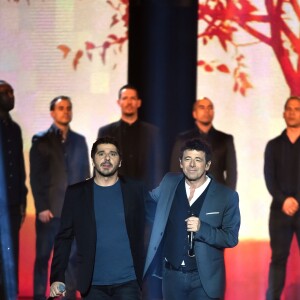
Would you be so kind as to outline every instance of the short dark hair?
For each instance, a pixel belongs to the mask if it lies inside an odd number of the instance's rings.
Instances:
[[[3,80],[0,80],[0,85],[11,85],[9,83]]]
[[[201,151],[205,153],[205,156],[206,162],[211,161],[212,156],[212,152],[211,147],[207,142],[203,140],[198,138],[199,139],[192,139],[185,141],[184,145],[181,147],[180,154],[180,159],[184,158],[183,157],[183,154],[185,150],[192,150]]]
[[[121,94],[124,89],[130,89],[135,90],[138,98],[139,98],[139,93],[137,87],[133,85],[128,83],[128,84],[125,85],[120,88],[118,94],[118,99],[122,98],[121,97]]]
[[[50,111],[53,111],[55,107],[56,102],[59,100],[66,100],[70,102],[72,105],[71,98],[67,96],[61,95],[62,96],[58,96],[53,99],[50,103]]]
[[[122,157],[118,142],[114,137],[109,136],[105,136],[105,137],[98,138],[93,144],[92,146],[91,153],[91,157],[93,160],[97,151],[97,146],[101,144],[113,144],[115,146],[120,157],[120,158]]]
[[[199,99],[196,100],[193,105],[193,110],[195,110],[199,101],[203,100],[207,100],[211,102],[212,104],[212,106],[214,106],[212,100],[209,98],[205,96],[206,97],[203,97]]]
[[[296,100],[300,101],[300,97],[299,96],[295,96],[291,95],[293,96],[288,97],[285,103],[284,108],[285,109],[286,109],[288,102],[293,99]]]

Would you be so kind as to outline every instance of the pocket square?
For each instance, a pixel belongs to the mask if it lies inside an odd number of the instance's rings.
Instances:
[[[219,214],[221,212],[207,212],[206,215]]]

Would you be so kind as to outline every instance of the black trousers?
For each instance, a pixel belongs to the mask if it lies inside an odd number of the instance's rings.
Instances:
[[[268,286],[266,300],[279,300],[283,290],[285,282],[286,272],[286,267],[288,258],[290,251],[291,244],[294,234],[296,234],[297,240],[300,249],[300,213],[299,211],[292,217],[285,215],[281,210],[277,210],[273,209],[270,213],[269,226],[270,242],[272,254],[271,261],[269,269]]]

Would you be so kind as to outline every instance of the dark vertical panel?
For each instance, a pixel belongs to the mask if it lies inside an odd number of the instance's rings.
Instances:
[[[178,133],[193,126],[193,120],[191,116],[192,105],[196,97],[196,72],[197,50],[197,11],[198,5],[197,0],[131,0],[129,14],[130,18],[129,25],[129,48],[128,81],[138,86],[140,90],[143,103],[140,113],[140,118],[150,122],[160,127],[163,137],[163,150],[165,166],[165,170],[168,170],[170,152],[175,138]]]

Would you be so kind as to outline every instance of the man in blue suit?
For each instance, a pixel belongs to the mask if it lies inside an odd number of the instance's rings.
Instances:
[[[233,190],[216,182],[213,178],[206,176],[211,164],[211,148],[203,141],[195,139],[186,142],[181,149],[180,164],[183,173],[170,173],[166,174],[159,186],[150,193],[157,206],[144,271],[144,276],[152,275],[162,276],[162,289],[164,300],[197,300],[220,299],[224,296],[225,284],[224,248],[234,247],[238,242],[238,235],[240,224],[239,198],[237,193]]]

